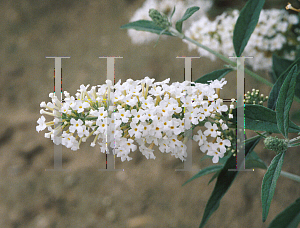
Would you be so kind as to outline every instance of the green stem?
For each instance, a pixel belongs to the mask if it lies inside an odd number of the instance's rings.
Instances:
[[[235,68],[237,65],[237,63],[233,61],[221,54],[211,49],[206,46],[205,46],[194,40],[188,37],[184,36],[185,37],[183,39],[187,40],[192,43],[196,45],[213,54],[221,59],[226,62],[234,66]]]
[[[233,61],[232,61],[228,58],[221,54],[205,46],[194,40],[190,38],[185,36],[183,39],[185,39],[194,44],[202,48],[218,57],[224,61],[230,64],[235,67],[237,66],[237,63]],[[263,83],[271,87],[273,86],[273,84],[267,80],[263,78],[255,73],[246,68],[244,68],[245,72],[254,78]]]
[[[288,178],[295,181],[300,182],[300,176],[294,174],[288,173],[290,172],[281,171],[280,175]]]
[[[196,45],[213,54],[222,60],[230,64],[234,67],[238,66],[237,65],[237,63],[233,61],[221,54],[209,48],[190,38],[185,36],[181,33],[179,35],[175,33],[172,33],[172,34],[177,36],[182,39],[184,39]],[[250,70],[246,68],[244,68],[245,73],[246,73],[257,80],[271,87],[274,85],[274,84],[263,78],[257,74]],[[294,96],[295,102],[296,100],[299,104],[300,103],[300,99],[298,97]]]

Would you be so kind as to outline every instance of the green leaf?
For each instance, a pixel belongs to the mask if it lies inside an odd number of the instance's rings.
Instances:
[[[260,14],[261,11],[265,2],[265,0],[248,0],[245,6],[241,11],[236,23],[233,34],[233,43],[235,52],[237,57],[240,57],[246,46],[250,37],[254,30],[258,22]]]
[[[134,29],[140,31],[144,31],[153,33],[158,34],[160,34],[164,29],[155,24],[153,21],[143,20],[138,20],[140,21],[135,21],[124,25],[119,28],[124,29]],[[161,34],[165,35],[169,35],[172,36],[171,32],[165,31]]]
[[[188,183],[195,179],[200,177],[211,173],[216,172],[222,168],[224,166],[222,165],[212,165],[214,166],[210,166],[205,168],[201,170],[195,175],[184,183],[182,186],[183,186]]]
[[[246,169],[257,168],[266,169],[268,168],[264,161],[261,159],[260,158],[253,150],[250,155],[249,154],[246,160],[245,165]]]
[[[294,65],[300,64],[300,58],[299,58],[296,60],[288,67],[281,73],[274,85],[269,95],[268,104],[268,108],[275,110],[276,108],[276,104],[278,97],[280,89],[282,85],[288,74]],[[298,73],[296,88],[300,88],[300,70]],[[273,64],[274,64],[279,65],[281,64],[279,62],[283,60],[281,59],[276,59],[274,63],[274,55],[273,56]],[[300,97],[300,90],[296,90],[295,93],[295,94],[299,99]],[[283,70],[283,67],[276,67],[278,73]],[[282,66],[286,67],[287,64],[285,62]],[[273,65],[273,71],[275,71],[275,66]]]
[[[173,16],[175,12],[176,7],[174,6],[173,10],[170,17],[170,21],[171,21]]]
[[[225,164],[227,160],[231,157],[232,153],[231,152],[227,152],[228,154],[222,158],[219,159],[219,163],[224,164]],[[217,176],[218,178],[218,176],[221,171],[221,169],[215,173],[208,183],[208,186]],[[211,158],[214,156],[208,156]]]
[[[199,78],[195,81],[197,83],[208,84],[211,83],[207,81],[214,80],[220,80],[224,77],[230,72],[234,70],[230,68],[227,68],[225,69],[216,70],[203,76]]]
[[[293,61],[282,58],[275,54],[273,54],[272,57],[272,67],[274,78],[272,79],[275,79],[274,82],[279,78],[281,74],[285,72],[288,67],[293,63]]]
[[[296,110],[293,114],[292,112],[291,119],[292,120],[293,120],[297,122],[300,122],[300,110]],[[296,84],[296,88],[299,88],[297,86]]]
[[[199,228],[203,228],[212,214],[218,209],[221,200],[235,179],[238,173],[238,171],[228,171],[228,169],[236,169],[236,158],[232,154],[231,157],[227,160],[225,164],[221,170],[218,176],[216,184],[212,193],[206,205],[206,207]],[[256,136],[254,137],[246,140],[245,143],[245,156],[247,157],[259,142],[261,138],[261,136]]]
[[[260,105],[256,105],[246,104],[245,107],[244,113],[245,117],[245,128],[248,129],[256,131],[265,131],[273,133],[280,133],[280,132],[277,125],[276,112],[270,109]],[[300,132],[300,127],[291,121],[290,120],[289,127],[289,132],[292,133],[296,133]],[[230,121],[236,122],[236,114],[234,114],[234,118]]]
[[[298,143],[291,143],[290,147],[295,147],[300,146],[300,142]]]
[[[294,98],[296,82],[297,73],[297,65],[295,65],[291,70],[285,80],[282,86],[281,87],[276,105],[276,116],[278,128],[287,140],[288,136],[289,122],[290,122],[289,117],[289,112]]]
[[[176,22],[176,30],[181,33],[182,33],[182,27],[183,21],[187,20],[190,17],[197,11],[201,8],[199,7],[196,6],[188,8],[182,18]]]
[[[208,183],[208,185],[216,178],[218,177],[221,171],[221,169],[217,171],[212,177]]]
[[[262,219],[264,223],[266,221],[270,206],[275,190],[277,180],[280,175],[284,157],[285,153],[286,152],[282,152],[274,157],[264,176],[262,183],[261,193],[262,209]]]
[[[278,214],[268,227],[269,228],[283,228],[281,227],[288,228],[297,228],[299,223],[300,223],[300,198],[297,199],[297,200],[290,205],[279,214]]]

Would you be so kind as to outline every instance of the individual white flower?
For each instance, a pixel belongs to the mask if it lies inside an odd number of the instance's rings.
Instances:
[[[166,141],[165,141],[161,143],[159,147],[159,149],[162,153],[166,152],[167,153],[171,152],[171,149],[168,145]]]
[[[207,151],[209,152],[213,150],[214,150],[215,145],[211,142],[206,141],[202,141],[204,142],[203,145],[200,146],[200,150],[204,153]]]
[[[199,141],[198,144],[200,146],[202,146],[206,140],[206,136],[203,134],[201,130],[200,129],[197,133],[197,135],[194,135],[193,138],[194,141]]]
[[[127,123],[129,119],[130,116],[131,118],[130,111],[128,110],[124,110],[126,109],[122,108],[117,110],[119,111],[115,113],[114,114],[115,118],[117,119],[121,119],[123,123]]]
[[[60,111],[61,112],[67,114],[71,115],[69,114],[71,114],[70,105],[69,103],[64,103],[61,108]]]
[[[150,79],[147,75],[145,78],[141,80],[141,83],[143,83],[147,85],[147,86],[151,86],[155,80],[154,78]]]
[[[155,107],[154,103],[153,98],[149,96],[150,97],[146,97],[148,98],[146,99],[142,97],[141,96],[140,100],[142,103],[141,105],[142,109],[146,110],[151,109]]]
[[[231,145],[230,141],[228,139],[224,139],[224,140],[219,137],[217,137],[217,141],[215,145],[216,145],[216,148],[219,148],[221,153],[225,153],[226,151],[226,150],[225,146],[230,147]]]
[[[132,109],[131,111],[131,115],[133,115],[132,122],[134,123],[138,123],[139,121],[144,122],[145,122],[146,118],[147,118],[145,114],[145,111],[141,109],[138,112],[136,109]]]
[[[91,85],[89,84],[86,86],[85,87],[82,83],[82,85],[80,85],[80,89],[76,91],[82,92],[80,93],[86,92],[87,88]]]
[[[70,123],[72,124],[69,128],[70,132],[74,133],[77,129],[77,132],[82,132],[83,130],[83,125],[82,127],[83,121],[80,119],[76,120],[73,118],[71,118]]]
[[[130,125],[131,129],[127,132],[129,133],[131,137],[134,136],[136,137],[134,138],[138,138],[138,139],[142,137],[143,128],[145,128],[141,125],[142,124],[138,125],[135,123],[131,122]]]
[[[153,152],[154,152],[154,150],[145,146],[145,144],[143,144],[139,146],[139,148],[142,154],[148,159],[155,159],[156,157]]]
[[[74,146],[75,144],[76,146],[78,142],[77,142],[75,137],[70,134],[67,134],[65,131],[62,135],[63,139],[62,137],[62,145],[64,145],[68,148],[70,148]]]
[[[200,107],[201,114],[202,112],[206,117],[211,115],[212,110],[213,112],[214,107],[213,105],[209,105],[207,101],[203,101],[202,103],[202,107]]]
[[[43,130],[47,127],[45,121],[46,120],[44,116],[42,116],[38,119],[37,124],[38,122],[39,126],[36,126],[36,131],[38,132]]]
[[[103,134],[105,133],[106,134],[107,125],[107,121],[105,120],[99,119],[101,120],[97,119],[96,124],[96,125],[100,127],[96,130]]]
[[[208,151],[207,155],[212,156],[213,156],[213,160],[212,158],[213,163],[217,163],[219,162],[219,158],[220,158],[224,157],[224,153],[222,153],[216,150],[212,150]]]
[[[65,99],[66,104],[70,105],[68,106],[72,108],[76,105],[76,101],[77,102],[73,96],[72,96],[68,98],[65,98]]]
[[[121,157],[121,161],[124,162],[125,160],[129,161],[133,159],[132,158],[128,156],[129,151],[126,150],[121,147],[120,147],[116,149],[117,157]]]
[[[222,101],[223,100],[219,99],[215,101],[215,105],[214,107],[217,112],[221,114],[221,112],[226,112],[228,110],[228,106],[226,105],[221,105],[222,103]]]
[[[128,95],[121,100],[126,103],[128,105],[132,107],[136,105],[138,101],[138,99],[134,96],[133,98],[131,94]]]
[[[164,126],[162,122],[158,122],[154,124],[154,123],[155,122],[151,123],[155,125],[153,126],[153,130],[149,133],[152,135],[156,138],[160,139],[161,137],[162,139],[162,133]]]
[[[206,136],[210,135],[212,137],[216,137],[217,135],[217,131],[216,131],[218,128],[216,124],[214,122],[213,126],[210,122],[206,122],[204,126],[208,129],[204,131],[204,135]]]
[[[147,92],[150,94],[156,97],[157,96],[161,96],[164,92],[164,90],[162,90],[162,87],[158,87],[154,88],[156,89],[152,88]]]
[[[137,148],[137,146],[133,144],[134,140],[130,139],[126,139],[128,140],[122,145],[126,146],[127,151],[128,150],[135,151]]]
[[[222,130],[224,130],[228,129],[228,127],[224,122],[221,126]]]
[[[173,135],[172,136],[168,138],[168,146],[169,144],[170,148],[175,149],[175,147],[180,145],[180,143],[178,142],[180,142],[177,138],[177,136]]]
[[[98,142],[98,143],[100,146],[100,150],[102,153],[106,153],[109,154],[109,150],[107,150],[107,145],[106,141],[102,139],[102,142]]]
[[[73,110],[77,110],[78,113],[82,113],[84,110],[84,109],[89,107],[91,105],[87,102],[83,102],[79,100],[77,100],[72,106]]]
[[[171,155],[175,156],[175,158],[178,158],[182,160],[183,161],[185,161],[187,156],[187,151],[186,153],[187,146],[180,141],[178,141],[178,143],[174,150],[173,149]]]
[[[149,121],[152,120],[154,122],[158,120],[158,116],[155,114],[157,114],[156,109],[149,109],[151,110],[147,110],[145,113],[145,115],[148,121],[149,119]]]
[[[81,130],[77,132],[78,136],[81,138],[85,136],[87,137],[89,135],[89,131],[87,130],[85,125],[83,126],[82,126]]]
[[[107,116],[108,114],[104,107],[100,107],[98,110],[98,113],[100,114],[97,115],[99,120],[104,120]]]

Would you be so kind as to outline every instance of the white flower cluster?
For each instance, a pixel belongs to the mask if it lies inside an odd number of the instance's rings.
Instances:
[[[175,5],[176,9],[172,19],[173,27],[175,22],[183,16],[186,9],[192,6],[197,6],[201,7],[198,13],[193,15],[193,19],[198,19],[201,15],[209,10],[213,4],[213,0],[146,0],[141,8],[138,9],[131,18],[130,22],[141,20],[152,20],[149,16],[149,9],[153,8],[163,13],[168,16],[170,15]],[[131,38],[133,44],[141,44],[146,43],[157,40],[158,36],[157,34],[146,32],[138,31],[131,29],[128,30],[128,34]],[[189,25],[189,20],[183,24],[184,27]],[[166,38],[163,35],[162,38]]]
[[[38,132],[48,127],[49,132],[44,136],[52,139],[56,145],[60,144],[77,151],[81,142],[85,142],[91,135],[96,136],[90,146],[95,146],[98,139],[102,140],[98,143],[103,153],[108,152],[105,145],[109,144],[111,148],[115,148],[114,153],[124,161],[133,159],[128,156],[130,152],[137,149],[134,140],[139,144],[139,149],[146,158],[155,159],[153,145],[158,146],[160,151],[168,153],[182,160],[187,156],[185,143],[188,139],[185,132],[195,126],[206,126],[204,133],[200,129],[193,139],[199,142],[200,149],[213,157],[213,162],[217,163],[219,158],[223,157],[227,149],[232,144],[223,133],[229,128],[222,119],[222,112],[227,112],[228,108],[217,95],[214,89],[221,89],[226,82],[224,78],[220,81],[215,80],[208,84],[203,84],[186,81],[182,83],[177,82],[167,86],[170,79],[154,83],[154,79],[147,77],[141,80],[134,81],[129,79],[121,85],[121,79],[114,87],[109,79],[96,92],[96,85],[87,91],[88,86],[81,85],[78,93],[76,93],[77,100],[65,91],[65,102],[59,102],[54,94],[50,93],[53,102],[42,102],[40,106],[51,112],[41,109],[41,114],[47,114],[55,117],[54,121],[46,122],[44,116],[38,119],[36,128]],[[218,121],[208,121],[209,117],[215,119],[219,116]],[[208,136],[214,138],[213,142],[206,141]],[[50,126],[60,124],[55,130]],[[235,108],[231,104],[229,113]],[[228,118],[234,117],[230,113]],[[61,137],[54,137],[61,133]],[[147,142],[151,146],[146,146]],[[68,127],[67,131],[63,130]]]
[[[281,56],[285,58],[293,60],[295,57],[295,51],[288,52],[282,51],[284,46],[294,46],[297,44],[297,40],[288,36],[288,32],[292,26],[299,23],[299,18],[295,15],[289,14],[286,10],[272,9],[268,10],[262,10],[260,16],[259,21],[243,53],[244,56],[252,56],[252,59],[247,59],[246,63],[252,66],[254,70],[265,69],[270,69],[272,65],[272,52],[281,51]],[[218,52],[230,56],[234,56],[233,39],[233,33],[235,24],[239,15],[239,10],[234,10],[230,13],[225,12],[217,17],[214,21],[210,21],[205,15],[198,20],[193,22],[190,28],[186,30],[185,35]],[[214,55],[205,50],[194,45],[185,40],[183,41],[188,43],[189,50],[197,49],[201,56],[206,56],[213,60],[217,59]]]

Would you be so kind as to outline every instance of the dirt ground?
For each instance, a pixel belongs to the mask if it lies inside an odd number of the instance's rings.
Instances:
[[[58,172],[49,172],[44,170],[53,168],[53,142],[43,136],[46,131],[37,133],[35,129],[39,116],[40,102],[50,102],[49,93],[53,91],[53,76],[54,60],[44,58],[48,56],[68,56],[72,58],[62,60],[63,76],[63,89],[74,95],[81,84],[101,85],[106,81],[106,60],[99,59],[100,56],[123,56],[115,61],[115,80],[131,78],[135,80],[148,76],[160,81],[171,77],[170,83],[183,80],[184,61],[176,58],[178,56],[197,56],[197,52],[188,52],[186,44],[175,38],[160,40],[156,48],[153,48],[154,43],[142,46],[132,45],[126,30],[118,29],[121,25],[126,24],[136,9],[142,5],[143,0],[82,0],[42,0],[2,0],[0,4],[0,12],[2,16],[0,22],[0,107],[0,170],[1,174],[0,189],[0,228],[68,228],[154,228],[194,228],[199,226],[205,207],[215,183],[207,184],[212,175],[205,176],[184,186],[180,186],[197,172],[174,172],[184,166],[180,160],[155,150],[156,160],[148,160],[138,151],[132,152],[133,161],[123,163],[116,157],[116,168],[126,171],[104,172],[97,169],[105,169],[105,156],[97,147],[91,148],[88,142],[82,144],[80,150],[72,151],[63,146],[63,168],[72,171]],[[253,172],[245,172],[238,175],[235,182],[222,200],[219,208],[211,217],[206,227],[222,227],[239,228],[266,227],[274,217],[300,195],[299,183],[280,177],[266,224],[261,222],[260,186],[265,171],[257,169]],[[204,58],[193,61],[193,80],[225,65],[220,61],[213,62]],[[299,162],[299,149],[291,149],[285,156],[283,170],[300,175]],[[231,98],[235,96],[236,77],[234,73],[226,76],[228,83],[221,92],[222,97]],[[193,148],[193,166],[197,169],[210,165],[212,161],[200,162],[202,155],[195,142]],[[267,94],[271,92],[269,88],[246,76],[246,91],[256,88]],[[274,155],[272,151],[265,150],[262,141],[254,150],[269,164]],[[292,111],[299,109],[299,104],[293,104]],[[263,72],[259,73],[270,80],[269,76]],[[243,5],[243,0],[237,3]],[[280,3],[285,6],[285,2]]]

